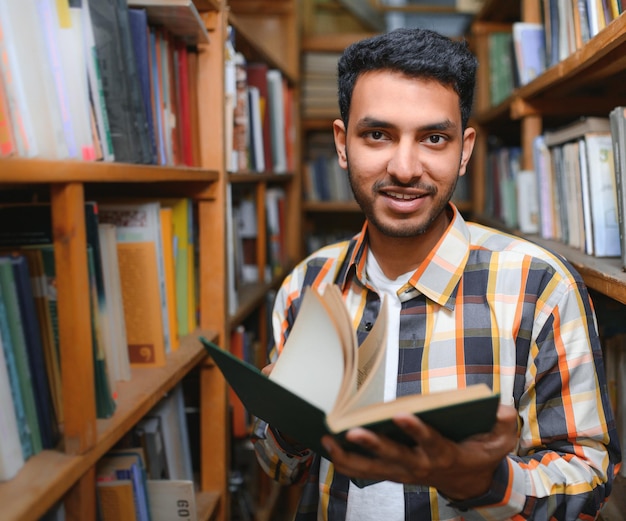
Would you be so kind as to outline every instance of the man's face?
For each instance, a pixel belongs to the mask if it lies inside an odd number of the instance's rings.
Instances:
[[[335,139],[341,167],[348,170],[350,181],[355,197],[371,224],[386,237],[414,237],[428,232],[439,219],[446,219],[444,211],[451,197],[459,175],[464,175],[474,142],[475,131],[469,127],[463,135],[458,95],[453,90],[434,81],[406,77],[400,73],[385,71],[374,71],[363,74],[357,79],[352,98],[347,132],[341,120],[334,122]]]

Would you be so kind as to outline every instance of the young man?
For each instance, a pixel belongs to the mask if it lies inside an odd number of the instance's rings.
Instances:
[[[353,191],[367,219],[362,231],[348,242],[328,246],[310,256],[287,277],[278,294],[273,314],[275,347],[272,358],[280,353],[298,311],[305,286],[339,285],[362,342],[376,317],[384,294],[389,304],[389,333],[385,400],[412,393],[425,393],[485,382],[502,397],[494,431],[455,444],[407,413],[394,419],[417,443],[414,449],[399,445],[363,429],[352,429],[348,438],[376,455],[375,459],[346,452],[330,438],[322,440],[331,460],[323,459],[261,422],[257,425],[255,443],[258,459],[268,473],[283,483],[305,482],[297,520],[398,520],[507,519],[560,520],[593,519],[610,492],[620,453],[608,398],[594,313],[583,281],[563,259],[528,242],[476,224],[465,222],[450,200],[459,176],[464,175],[475,142],[475,130],[467,126],[471,110],[477,62],[465,45],[424,30],[399,30],[353,44],[345,51],[338,65],[340,119],[333,123],[339,163],[347,171]],[[350,478],[380,480],[375,484],[359,489]]]

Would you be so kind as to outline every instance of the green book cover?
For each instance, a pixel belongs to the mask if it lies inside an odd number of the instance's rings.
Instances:
[[[7,314],[11,342],[14,348],[15,360],[18,372],[24,407],[31,435],[33,454],[37,454],[43,449],[34,391],[34,384],[31,373],[20,311],[18,297],[13,274],[13,269],[10,259],[4,257],[0,262],[0,284]]]
[[[344,439],[347,428],[334,433],[328,426],[326,413],[308,401],[300,397],[267,377],[257,368],[239,359],[208,340],[200,339],[229,384],[235,391],[250,413],[268,423],[279,431],[297,440],[301,444],[322,455],[327,455],[321,443],[322,436],[332,434],[343,440],[344,446],[353,450],[360,450],[346,443]],[[452,440],[460,441],[472,435],[490,431],[495,422],[499,396],[488,392],[480,397],[449,405],[440,405],[435,408],[422,411],[416,413],[421,419]],[[364,427],[403,443],[412,444],[412,440],[388,418],[360,424]],[[398,404],[406,404],[405,412],[410,411],[408,398],[418,403],[420,395],[402,397],[397,400]],[[355,422],[354,427],[361,425]],[[394,412],[401,412],[394,408]]]

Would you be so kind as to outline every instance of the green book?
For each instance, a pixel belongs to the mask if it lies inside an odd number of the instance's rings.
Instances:
[[[36,403],[34,392],[34,383],[30,368],[17,291],[13,273],[13,269],[10,259],[3,257],[0,261],[0,285],[5,305],[11,343],[14,349],[15,361],[18,372],[21,393],[29,430],[31,435],[32,450],[33,454],[39,453],[43,448]]]
[[[323,296],[310,287],[305,292],[300,310],[283,350],[268,378],[260,370],[203,338],[202,342],[218,367],[250,413],[319,454],[326,455],[320,439],[327,434],[332,434],[348,449],[363,452],[362,448],[349,444],[344,438],[350,428],[361,426],[408,445],[415,443],[391,419],[397,413],[411,412],[453,441],[460,441],[475,434],[489,432],[495,424],[499,397],[485,384],[474,385],[461,389],[405,396],[387,402],[383,401],[386,334],[386,306],[384,302],[378,318],[367,338],[357,350],[357,342],[350,318],[337,286],[327,286]]]

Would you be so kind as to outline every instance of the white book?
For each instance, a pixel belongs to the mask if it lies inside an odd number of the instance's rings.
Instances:
[[[70,117],[74,131],[77,149],[76,157],[83,160],[87,161],[96,159],[91,122],[91,112],[84,39],[84,18],[82,14],[83,7],[71,7],[67,8],[67,4],[56,2],[58,11],[63,11],[64,23],[57,26],[57,34],[63,75],[64,79]]]
[[[617,206],[617,197],[612,146],[612,139],[610,133],[592,133],[585,135],[587,155],[587,164],[589,176],[592,181],[591,192],[591,209],[594,234],[594,256],[599,257],[620,257],[620,245]]]
[[[591,211],[591,197],[590,193],[591,189],[586,157],[586,145],[584,139],[579,139],[579,160],[580,168],[581,188],[584,236],[584,252],[588,255],[594,255],[593,244],[593,229]]]
[[[618,106],[613,109],[610,114],[611,131],[613,147],[617,196],[618,217],[619,227],[622,267],[626,268],[626,106]]]
[[[539,214],[538,201],[535,194],[537,193],[536,178],[535,170],[520,170],[517,175],[516,180],[516,185],[518,220],[518,224],[521,232],[531,234],[537,233],[539,229]]]
[[[190,451],[188,431],[186,422],[182,384],[178,383],[148,414],[147,417],[156,417],[160,420],[162,438],[164,447],[168,479],[193,480],[193,471]]]
[[[231,316],[236,313],[238,306],[238,297],[236,281],[236,250],[235,246],[236,242],[236,233],[234,215],[234,210],[232,192],[232,184],[228,182],[226,190],[226,234],[227,282],[228,311]]]
[[[63,159],[68,157],[68,148],[65,140],[61,111],[54,87],[55,80],[49,65],[42,32],[38,22],[38,13],[35,0],[0,2],[0,17],[4,34],[4,49],[6,53],[6,66],[12,78],[9,102],[13,109],[18,111],[22,126],[19,131],[21,147],[20,153],[28,157],[38,157],[48,159]]]
[[[269,106],[268,107],[269,111],[272,146],[272,154],[274,162],[272,166],[274,173],[285,173],[287,169],[286,144],[285,137],[285,118],[283,84],[283,77],[280,71],[275,69],[269,69],[267,73]]]
[[[554,212],[553,195],[554,187],[552,177],[552,173],[550,153],[546,145],[544,135],[536,136],[533,145],[533,156],[534,166],[537,176],[537,197],[539,204],[540,227],[539,232],[541,236],[546,239],[555,239]]]
[[[250,148],[253,152],[254,162],[251,166],[254,171],[259,172],[264,172],[266,168],[264,154],[264,147],[260,100],[260,92],[258,88],[254,86],[248,86],[248,94],[249,98],[248,102],[250,129]]]
[[[9,382],[8,371],[3,349],[1,336],[0,338],[0,439],[2,440],[0,444],[0,481],[12,479],[24,465],[24,461],[16,416],[11,389]]]
[[[194,484],[191,480],[147,480],[148,499],[151,517],[151,521],[169,521],[173,520],[182,521],[198,521]]]
[[[127,344],[126,326],[124,314],[121,283],[117,250],[116,227],[110,223],[99,223],[99,234],[101,258],[102,263],[105,297],[107,303],[106,324],[104,328],[105,340],[105,346],[110,346],[112,354],[107,353],[107,366],[114,381],[130,381],[131,373]]]

